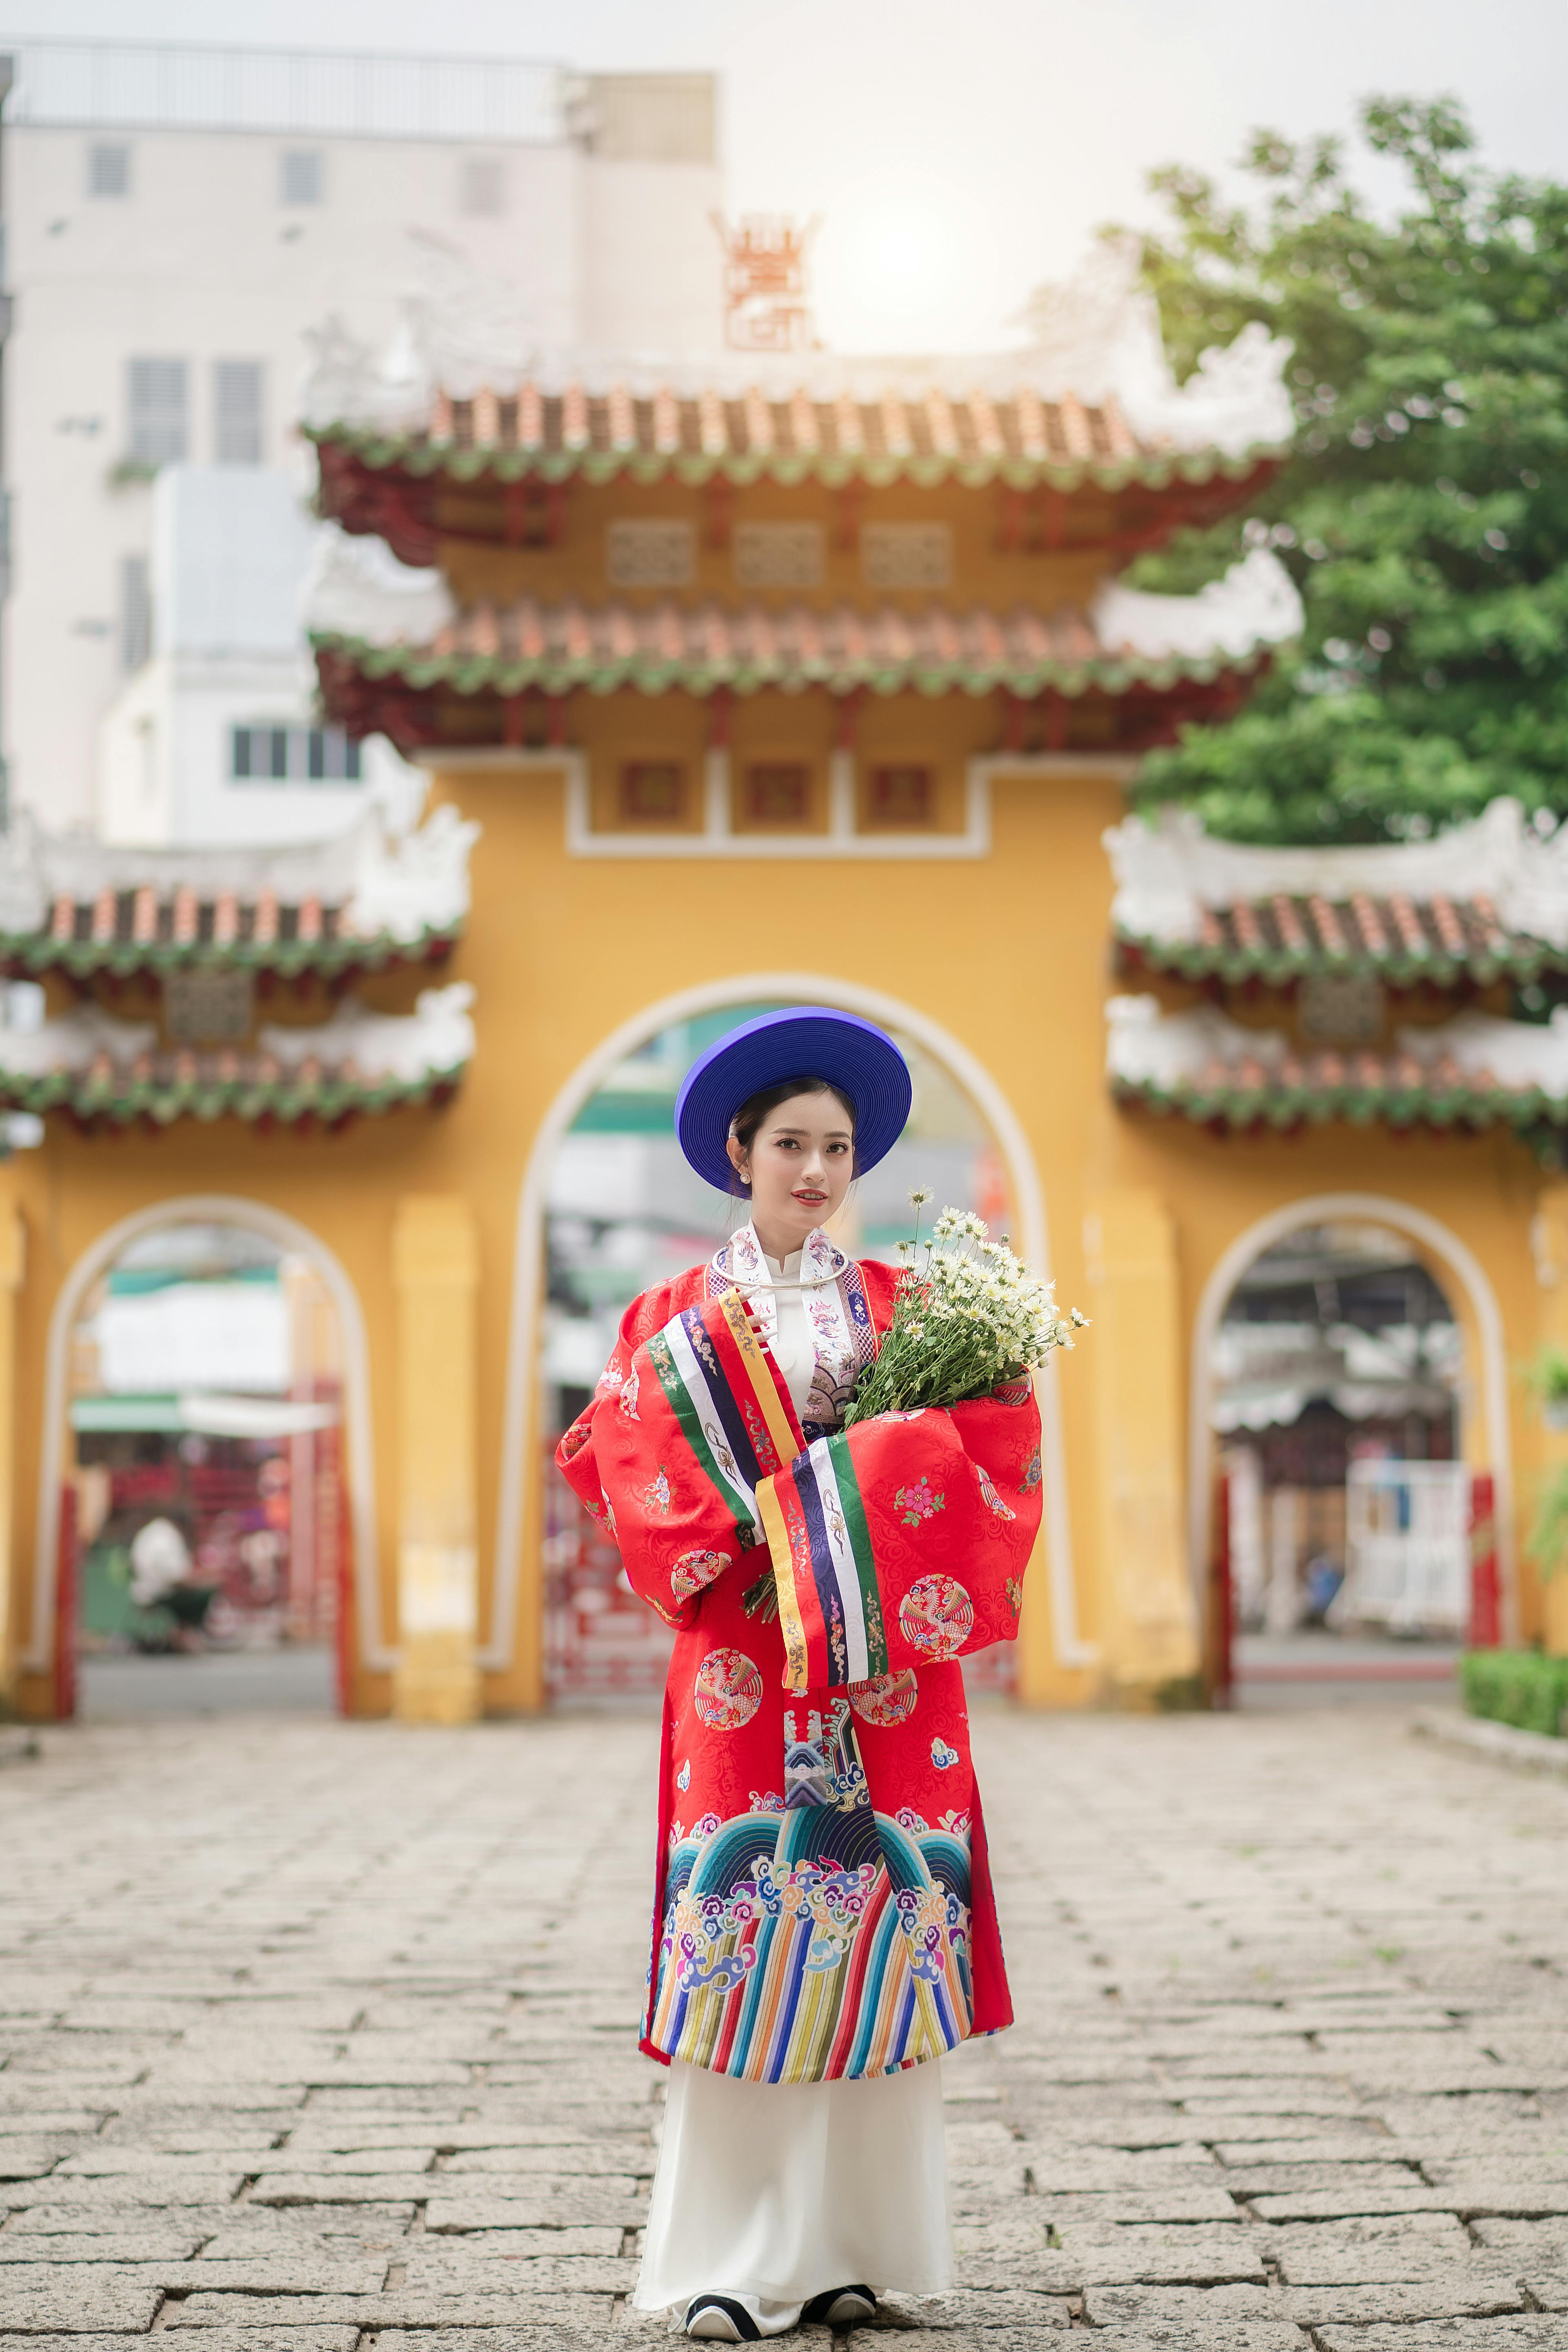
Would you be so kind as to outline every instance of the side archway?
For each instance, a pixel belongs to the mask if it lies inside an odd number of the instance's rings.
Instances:
[[[559,1142],[589,1098],[618,1064],[666,1027],[732,1004],[782,1000],[825,1003],[906,1032],[948,1070],[988,1121],[1003,1158],[1017,1208],[1024,1255],[1047,1278],[1052,1271],[1047,1211],[1036,1160],[1020,1121],[992,1074],[969,1048],[920,1010],[890,995],[817,972],[745,972],[672,994],[644,1007],[607,1036],[572,1075],[554,1098],[535,1136],[519,1196],[497,1528],[490,1640],[479,1656],[487,1670],[501,1671],[512,1663],[517,1639],[524,1535],[536,1471],[531,1440],[543,1273],[543,1235],[549,1174]],[[1044,1481],[1045,1560],[1055,1655],[1064,1667],[1092,1664],[1098,1651],[1079,1634],[1059,1393],[1054,1367],[1039,1375]]]
[[[1190,1573],[1201,1607],[1212,1536],[1210,1459],[1214,1340],[1226,1304],[1241,1275],[1258,1255],[1301,1226],[1352,1218],[1383,1224],[1408,1237],[1438,1262],[1456,1281],[1473,1319],[1479,1361],[1479,1403],[1494,1486],[1504,1639],[1518,1639],[1518,1603],[1507,1364],[1501,1313],[1493,1288],[1478,1258],[1451,1229],[1426,1213],[1389,1195],[1345,1192],[1305,1196],[1259,1219],[1231,1242],[1205,1286],[1194,1323],[1190,1385],[1188,1487]]]
[[[338,1316],[343,1352],[344,1465],[352,1542],[360,1664],[374,1670],[387,1671],[395,1661],[382,1628],[374,1499],[368,1347],[358,1295],[341,1262],[310,1229],[285,1213],[240,1194],[194,1194],[166,1198],[108,1227],[71,1267],[53,1307],[46,1352],[43,1435],[39,1463],[31,1637],[22,1663],[30,1672],[49,1672],[57,1643],[56,1582],[67,1428],[71,1337],[83,1304],[93,1285],[130,1244],[164,1225],[184,1222],[218,1222],[247,1229],[307,1259],[321,1278]]]

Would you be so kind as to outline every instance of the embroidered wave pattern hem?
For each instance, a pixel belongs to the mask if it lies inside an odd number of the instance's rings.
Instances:
[[[846,1699],[836,1700],[826,1714],[784,1712],[786,1811],[699,1823],[670,1852],[649,2039],[665,2053],[744,2080],[776,2083],[878,2075],[942,2054],[969,2035],[973,2022],[970,1819],[955,1811],[935,1830],[907,1807],[903,1820],[873,1808]]]

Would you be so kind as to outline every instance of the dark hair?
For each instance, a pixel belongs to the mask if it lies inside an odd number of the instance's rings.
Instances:
[[[742,1103],[731,1120],[731,1132],[744,1150],[750,1150],[760,1128],[772,1112],[786,1101],[803,1096],[830,1094],[838,1101],[849,1120],[852,1135],[856,1125],[855,1105],[842,1088],[819,1076],[807,1075],[779,1081],[754,1093]],[[733,1181],[738,1191],[742,1183],[737,1172]]]

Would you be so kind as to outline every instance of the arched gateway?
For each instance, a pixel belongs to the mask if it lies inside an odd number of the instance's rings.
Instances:
[[[83,1472],[81,1434],[158,1440],[170,1469],[183,1453],[225,1446],[268,1455],[282,1467],[278,1480],[231,1474],[223,1502],[257,1502],[269,1482],[284,1501],[277,1519],[287,1569],[240,1579],[273,1607],[255,1609],[236,1640],[274,1617],[281,1637],[337,1640],[345,1696],[351,1628],[365,1658],[384,1661],[366,1334],[359,1299],[339,1260],[299,1221],[240,1195],[178,1195],[120,1219],[76,1260],[53,1305],[46,1351],[28,1670],[69,1691],[72,1644],[89,1625],[79,1589],[89,1532],[81,1523],[79,1495],[95,1484],[103,1518],[126,1517],[121,1535],[170,1508],[177,1481],[100,1463],[97,1481]],[[221,1578],[202,1561],[202,1516],[190,1529],[192,1591],[226,1602]],[[126,1614],[143,1641],[157,1638],[167,1606],[137,1607],[133,1592]],[[265,1521],[264,1509],[203,1514],[209,1523],[236,1522],[228,1550],[242,1551],[247,1517]],[[279,1295],[279,1273],[319,1285],[322,1301]],[[216,1310],[196,1319],[155,1314],[186,1298]],[[89,1302],[98,1305],[89,1372],[81,1361]],[[113,1356],[102,1327],[118,1303]],[[242,1317],[243,1304],[277,1311]],[[311,1333],[323,1306],[329,1329]]]
[[[0,835],[0,1110],[16,1150],[0,1169],[0,1698],[49,1711],[45,1452],[59,1416],[48,1351],[73,1269],[184,1195],[237,1196],[315,1237],[363,1318],[367,1485],[347,1656],[350,1705],[423,1720],[544,1703],[539,1352],[550,1168],[597,1087],[655,1033],[741,1001],[810,995],[889,1022],[928,1053],[994,1139],[1023,1242],[1056,1277],[1092,1326],[1047,1391],[1047,1535],[1026,1598],[1017,1688],[1032,1703],[1187,1704],[1204,1692],[1205,1406],[1202,1335],[1242,1255],[1325,1196],[1366,1195],[1447,1269],[1483,1403],[1467,1425],[1503,1506],[1527,1507],[1562,1445],[1499,1370],[1568,1337],[1568,1052],[1552,1009],[1568,992],[1568,851],[1505,803],[1438,842],[1321,853],[1243,848],[1126,816],[1123,790],[1143,751],[1234,708],[1298,618],[1291,583],[1263,552],[1196,600],[1134,593],[1116,577],[1130,551],[1242,507],[1282,461],[1290,404],[1257,337],[1238,360],[1124,404],[1070,398],[1055,361],[1025,352],[959,370],[735,356],[703,383],[531,378],[524,352],[477,383],[472,352],[426,352],[422,413],[388,423],[384,381],[336,342],[310,413],[336,535],[321,571],[315,644],[327,719],[358,736],[380,730],[432,775],[430,813],[397,844],[371,823],[341,842],[294,853],[146,852]],[[1568,1646],[1568,1579],[1543,1588],[1513,1530],[1518,1633]]]
[[[910,1043],[973,1108],[1000,1160],[1004,1189],[994,1204],[976,1199],[956,1204],[991,1207],[1033,1265],[1049,1275],[1050,1255],[1045,1200],[1029,1140],[1000,1085],[980,1059],[925,1013],[888,994],[817,972],[757,971],[686,990],[647,1007],[603,1042],[562,1088],[540,1128],[519,1198],[506,1421],[517,1438],[503,1453],[498,1513],[493,1629],[488,1664],[510,1656],[520,1610],[540,1614],[538,1568],[543,1567],[539,1484],[544,1474],[540,1446],[528,1438],[540,1428],[540,1322],[547,1276],[544,1234],[552,1176],[563,1139],[614,1073],[640,1050],[682,1024],[777,1003],[826,1003],[876,1020]],[[1044,1571],[1049,1596],[1050,1640],[1060,1664],[1082,1664],[1089,1654],[1079,1633],[1063,1457],[1060,1399],[1054,1372],[1041,1383],[1044,1472]]]

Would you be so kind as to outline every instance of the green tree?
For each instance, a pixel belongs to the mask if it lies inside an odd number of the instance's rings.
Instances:
[[[1470,129],[1454,103],[1373,99],[1360,109],[1367,145],[1401,167],[1408,194],[1398,217],[1380,217],[1350,184],[1337,142],[1255,134],[1245,165],[1261,186],[1256,204],[1228,205],[1208,180],[1174,166],[1152,176],[1170,215],[1167,231],[1143,239],[1143,265],[1178,372],[1255,319],[1294,343],[1289,373],[1300,425],[1296,452],[1247,520],[1184,537],[1130,575],[1147,588],[1192,589],[1255,544],[1274,545],[1301,590],[1308,625],[1300,646],[1279,658],[1244,714],[1229,725],[1188,730],[1180,745],[1150,757],[1136,790],[1141,803],[1186,802],[1218,833],[1265,842],[1406,839],[1473,815],[1500,792],[1538,811],[1568,812],[1568,187],[1485,169],[1472,159]]]

